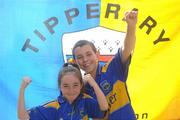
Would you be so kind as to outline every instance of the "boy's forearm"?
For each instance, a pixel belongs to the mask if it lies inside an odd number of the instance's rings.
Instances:
[[[126,36],[124,42],[124,44],[122,50],[122,62],[125,63],[128,59],[129,57],[132,53],[135,47],[136,37],[135,33],[136,35],[136,26],[132,26],[128,25],[127,27],[127,31]]]

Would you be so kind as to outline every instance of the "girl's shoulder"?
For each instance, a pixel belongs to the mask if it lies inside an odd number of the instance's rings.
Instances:
[[[43,107],[47,108],[51,107],[52,108],[59,109],[60,107],[60,105],[57,99],[52,101],[51,101],[44,104]]]
[[[82,96],[83,99],[92,99],[94,98],[89,95],[85,93],[83,93]]]

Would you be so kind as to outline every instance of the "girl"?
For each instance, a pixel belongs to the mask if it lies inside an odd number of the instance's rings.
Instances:
[[[79,69],[77,65],[75,64],[70,63],[66,63],[63,67],[58,76],[58,87],[60,88],[61,92],[62,95],[58,96],[57,100],[52,101],[44,105],[33,108],[27,111],[25,108],[24,95],[25,88],[26,88],[31,81],[32,80],[28,77],[24,77],[21,85],[19,98],[18,105],[18,115],[19,119],[24,120],[30,119],[33,120],[84,120],[90,118],[102,118],[106,115],[105,114],[108,109],[108,104],[104,95],[93,78],[92,78],[90,74],[85,75],[84,77],[84,81],[90,84],[91,86],[94,90],[97,97],[97,101],[91,97],[83,93],[83,82],[81,74]]]

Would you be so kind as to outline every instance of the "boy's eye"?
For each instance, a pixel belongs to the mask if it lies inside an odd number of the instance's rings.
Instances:
[[[81,59],[83,57],[81,56],[77,56],[76,59]]]
[[[91,56],[91,54],[87,54],[87,56]]]

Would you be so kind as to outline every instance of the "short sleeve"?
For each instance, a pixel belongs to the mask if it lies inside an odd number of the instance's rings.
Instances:
[[[106,111],[101,111],[98,103],[95,99],[91,98],[87,98],[89,99],[86,99],[85,105],[85,109],[87,109],[87,113],[90,118],[103,118],[105,115]]]
[[[51,107],[47,107],[39,106],[40,107],[36,107],[29,110],[30,111],[29,116],[30,116],[30,120],[47,120],[45,119],[50,120],[55,120],[57,116],[57,110],[56,109]]]
[[[131,56],[130,56],[125,64],[122,63],[121,58],[122,54],[121,56],[122,53],[120,48],[118,51],[110,62],[108,66],[108,72],[109,76],[116,76],[116,77],[124,82],[126,82],[129,68],[130,63],[131,59]]]

